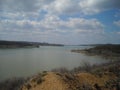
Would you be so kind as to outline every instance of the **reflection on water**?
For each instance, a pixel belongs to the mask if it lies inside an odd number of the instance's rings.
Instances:
[[[55,47],[50,47],[42,46],[39,48],[32,48],[26,49],[28,48],[11,49],[0,49],[0,80],[12,77],[29,76],[33,74],[37,73],[44,70],[50,70],[56,68],[63,67],[67,67],[65,68],[71,69],[78,66],[83,62],[90,62],[91,64],[98,63],[102,63],[106,61],[96,55],[96,57],[92,56],[87,56],[83,54],[77,53],[73,53],[69,51],[72,49],[78,49],[89,48],[85,46],[73,46]]]

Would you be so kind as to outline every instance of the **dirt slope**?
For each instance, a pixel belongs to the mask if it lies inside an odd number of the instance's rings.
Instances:
[[[92,74],[88,73],[80,73],[76,75],[67,74],[63,74],[51,72],[47,72],[47,74],[40,76],[42,75],[37,75],[31,78],[28,82],[23,85],[22,90],[97,90],[96,87],[95,84],[97,84],[98,88],[101,87],[101,89],[97,89],[100,90],[109,90],[105,88],[104,87],[104,83],[110,79],[112,78],[116,78],[115,77],[114,75],[110,76],[107,76],[105,75],[102,77],[101,78]]]
[[[35,81],[34,83],[33,80],[30,80],[29,83],[30,87],[26,85],[24,85],[22,90],[67,90],[68,86],[62,79],[60,76],[55,74],[56,73],[48,72],[50,73],[46,73],[48,74],[43,77],[43,81],[39,84],[38,85]],[[38,76],[37,75],[37,79],[40,77]],[[34,78],[32,79],[35,79],[36,77]]]

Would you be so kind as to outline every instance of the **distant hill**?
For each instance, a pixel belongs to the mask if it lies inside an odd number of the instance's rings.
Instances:
[[[20,41],[5,41],[1,40],[0,43],[0,48],[13,48],[20,47],[18,48],[23,47],[39,47],[39,44],[30,42]]]
[[[13,48],[20,47],[18,48],[23,47],[33,47],[46,46],[64,46],[61,44],[52,44],[46,43],[34,42],[20,41],[10,41],[0,40],[0,48]]]
[[[71,50],[72,52],[83,53],[87,54],[88,55],[98,55],[102,56],[106,58],[109,58],[118,57],[116,58],[120,57],[120,44],[105,44],[103,45],[98,45],[92,48],[80,50]]]

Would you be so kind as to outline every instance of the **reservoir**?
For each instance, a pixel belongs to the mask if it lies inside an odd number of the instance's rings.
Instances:
[[[75,53],[70,51],[73,49],[81,49],[90,48],[90,46],[66,46],[62,47],[44,46],[40,46],[40,48],[23,48],[5,49],[0,49],[0,81],[3,80],[13,77],[25,77],[36,74],[42,71],[46,71],[51,70],[57,68],[64,67],[68,69],[72,69],[79,66],[83,64],[83,62],[89,62],[91,64],[100,64],[105,62],[106,60],[98,56],[89,56],[79,53]]]

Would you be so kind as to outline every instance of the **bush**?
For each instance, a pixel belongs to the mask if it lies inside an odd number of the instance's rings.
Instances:
[[[2,82],[0,82],[0,90],[20,90],[21,87],[26,80],[23,78],[11,78],[13,79],[9,79]]]
[[[63,74],[66,73],[70,73],[70,72],[67,68],[63,67],[64,68],[59,68],[51,70],[52,72],[63,73]]]

